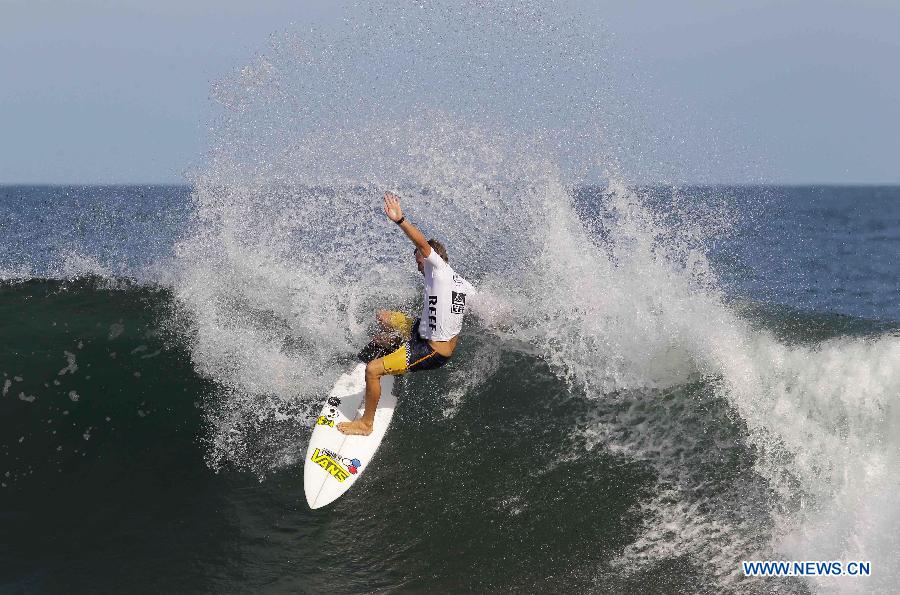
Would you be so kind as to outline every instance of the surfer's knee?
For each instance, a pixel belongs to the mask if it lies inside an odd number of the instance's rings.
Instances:
[[[378,379],[386,373],[384,365],[380,358],[375,360],[370,361],[366,366],[365,376],[368,378]]]

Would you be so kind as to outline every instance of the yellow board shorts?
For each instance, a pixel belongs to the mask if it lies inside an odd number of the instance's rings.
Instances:
[[[447,363],[450,358],[443,356],[432,349],[427,340],[421,338],[418,331],[419,319],[414,320],[401,312],[389,312],[388,323],[390,327],[398,332],[403,340],[399,348],[383,358],[385,369],[389,374],[396,375],[439,368]]]

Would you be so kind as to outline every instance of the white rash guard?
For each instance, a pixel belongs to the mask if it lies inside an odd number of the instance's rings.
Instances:
[[[448,341],[461,332],[463,319],[466,309],[466,299],[475,293],[475,288],[458,274],[432,248],[424,263],[424,295],[423,308],[418,333],[423,340]]]

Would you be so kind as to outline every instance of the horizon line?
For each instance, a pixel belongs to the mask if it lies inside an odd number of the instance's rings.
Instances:
[[[785,182],[771,181],[747,182],[661,182],[647,182],[627,183],[628,186],[648,187],[646,186],[692,187],[826,187],[900,187],[900,181],[890,182]],[[190,182],[34,182],[0,182],[0,188],[11,187],[189,187],[194,187]],[[601,180],[577,184],[581,186],[593,186],[606,185]]]

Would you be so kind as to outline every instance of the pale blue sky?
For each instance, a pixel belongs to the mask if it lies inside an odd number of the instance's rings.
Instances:
[[[695,160],[698,172],[707,167],[712,153],[721,164],[720,175],[706,171],[703,181],[798,183],[900,183],[900,2],[893,0],[824,0],[720,2],[695,0],[599,1],[574,1],[562,3],[602,21],[611,63],[619,73],[631,73],[642,81],[630,94],[641,93],[643,134],[669,130],[667,119],[678,113],[677,135],[695,136],[696,145],[716,144],[715,149],[686,151],[679,161]],[[262,0],[252,3],[208,0],[139,2],[134,0],[0,0],[0,183],[69,183],[184,182],[183,172],[201,159],[211,107],[210,85],[249,61],[253,54],[264,49],[272,32],[333,26],[348,8],[338,1]],[[738,160],[753,161],[753,167],[743,168]]]

